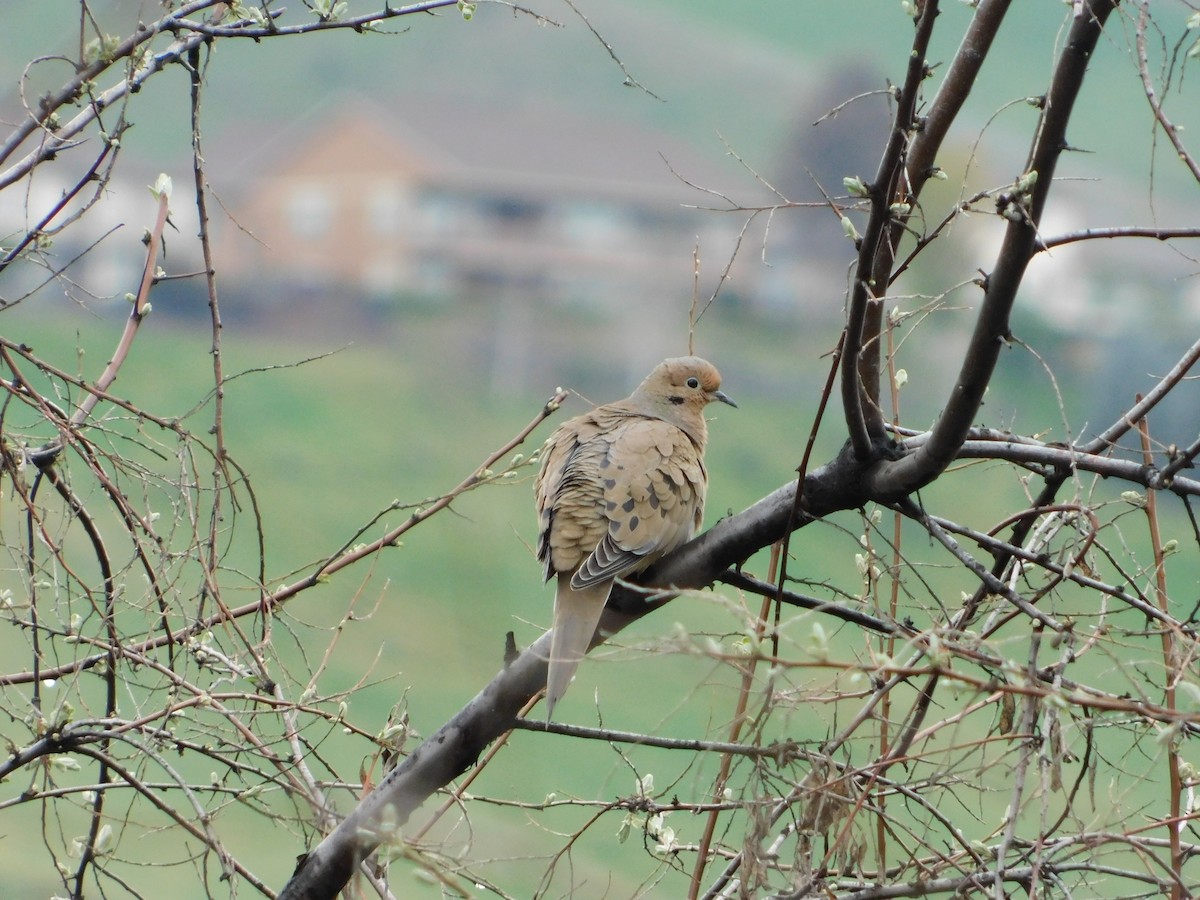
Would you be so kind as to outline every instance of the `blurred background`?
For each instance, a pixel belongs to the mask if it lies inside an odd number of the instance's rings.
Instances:
[[[658,359],[687,352],[692,305],[703,307],[694,349],[718,364],[739,410],[718,410],[711,425],[709,523],[793,478],[838,334],[853,246],[821,196],[844,196],[843,177],[872,178],[889,122],[888,84],[902,79],[913,25],[899,2],[798,3],[793,0],[610,0],[572,5],[546,0],[528,12],[482,3],[468,22],[455,8],[392,20],[377,33],[338,32],[259,42],[224,40],[205,61],[202,133],[222,315],[229,450],[253,483],[263,519],[268,579],[283,584],[337,549],[396,498],[416,505],[451,488],[532,417],[559,384],[579,392],[559,417],[625,395]],[[506,630],[524,646],[548,624],[551,596],[534,561],[531,471],[508,485],[468,495],[393,551],[302,596],[288,612],[317,629],[333,628],[353,601],[370,623],[347,629],[320,681],[323,694],[355,688],[349,716],[371,733],[402,703],[416,733],[430,734],[500,667]],[[1195,256],[1132,241],[1062,247],[1032,263],[1013,330],[1029,346],[1006,353],[983,423],[1062,441],[1103,428],[1194,339],[1200,308]],[[175,183],[163,268],[174,276],[201,270],[192,184],[187,74],[166,71],[128,102],[120,161],[99,205],[49,249],[59,263],[78,258],[58,280],[32,265],[0,278],[0,332],[93,379],[111,354],[145,258],[141,238],[155,211],[148,187],[162,171]],[[1110,36],[1094,63],[1047,215],[1048,234],[1101,225],[1193,223],[1197,192],[1157,139],[1128,48]],[[1043,92],[1070,5],[1039,0],[1015,6],[940,164],[948,176],[923,195],[930,227],[956,202],[1019,177],[1039,111],[1026,99]],[[590,722],[595,702],[623,712],[619,728],[702,734],[724,719],[733,680],[707,660],[653,653],[681,619],[691,633],[728,630],[721,599],[679,602],[583,666],[563,716]],[[971,281],[990,265],[1005,222],[985,211],[962,218],[898,286],[892,307],[923,314],[898,362],[909,373],[902,404],[906,424],[923,428],[939,410],[979,293]],[[163,281],[115,393],[203,434],[211,424],[212,339],[202,278]],[[69,78],[80,37],[78,2],[5,3],[0,41],[0,119],[18,122],[25,104]],[[608,747],[563,760],[552,740],[520,735],[477,790],[539,801],[566,773],[591,772],[593,795],[629,793],[635,775]],[[78,161],[67,152],[33,178],[26,195],[0,200],[0,235],[16,233],[79,176]],[[611,867],[643,847],[587,840],[577,848],[579,867],[607,880],[593,895],[630,896],[634,877]],[[796,568],[853,567],[854,528],[806,532]],[[545,851],[542,831],[495,836],[479,823],[446,839],[495,846],[497,873],[522,854]],[[244,509],[227,558],[229,596],[254,597],[255,541]],[[90,2],[105,31],[121,35],[161,13],[157,2]],[[278,888],[303,845],[283,831],[253,836],[271,847],[260,872]],[[966,3],[945,3],[933,60],[950,58],[973,11]],[[1195,391],[1161,411],[1158,431],[1195,437]],[[331,733],[321,752],[355,761],[371,748]],[[844,437],[835,414],[820,437],[817,461],[834,453]],[[797,710],[796,737],[821,737],[829,723]],[[7,837],[0,849],[9,873],[24,843]],[[363,541],[404,520],[397,510],[367,529]],[[23,896],[46,896],[38,862]],[[548,435],[557,418],[533,435],[527,455]],[[298,2],[284,22],[312,19]],[[324,651],[298,640],[297,659]],[[1179,99],[1181,121],[1197,115]],[[987,497],[972,499],[984,521]]]

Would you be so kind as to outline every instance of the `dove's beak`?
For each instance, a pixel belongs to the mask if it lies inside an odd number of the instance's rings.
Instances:
[[[713,400],[717,400],[737,409],[737,404],[727,395],[722,391],[718,390],[710,393],[710,398]]]

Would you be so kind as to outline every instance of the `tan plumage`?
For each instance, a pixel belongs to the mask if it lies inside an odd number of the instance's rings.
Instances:
[[[699,357],[681,357],[661,362],[627,399],[595,408],[562,424],[547,441],[535,487],[539,519],[538,558],[544,566],[546,580],[557,579],[547,691],[548,720],[591,642],[614,580],[640,571],[690,539],[702,522],[707,479],[703,458],[707,435],[704,407],[715,400],[735,405],[720,389],[720,375],[714,366]]]

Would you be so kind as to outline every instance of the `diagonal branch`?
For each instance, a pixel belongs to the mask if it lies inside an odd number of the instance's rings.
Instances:
[[[841,367],[841,395],[849,437],[857,458],[863,461],[872,458],[886,439],[879,398],[882,308],[881,298],[893,261],[899,231],[893,227],[893,205],[910,195],[904,177],[907,145],[916,126],[915,118],[921,83],[928,74],[927,53],[938,11],[937,0],[926,0],[922,3],[904,83],[899,92],[895,121],[873,183],[869,188],[871,211],[860,246],[848,307]]]
[[[371,853],[431,795],[471,766],[486,746],[512,728],[521,709],[545,687],[550,636],[548,631],[509,664],[474,698],[397,767],[303,860],[279,896],[280,900],[331,898],[343,887],[365,857]],[[806,516],[797,521],[792,517],[796,482],[783,485],[741,513],[722,520],[698,538],[661,560],[640,579],[640,587],[615,586],[597,632],[610,637],[659,607],[681,590],[702,588],[713,583],[725,570],[779,539],[791,522],[798,528],[837,509],[854,508],[867,500],[858,490],[860,469],[846,449],[835,461],[807,475],[804,490]],[[648,603],[647,590],[661,592]]]
[[[923,186],[935,170],[935,158],[950,128],[966,101],[1012,0],[980,0],[971,23],[957,51],[917,135],[913,138],[907,161],[907,178],[914,198],[918,196]]]
[[[1107,19],[1118,0],[1089,0],[1087,14],[1074,20],[1054,73],[1026,171],[1010,199],[1009,222],[994,271],[984,280],[985,297],[958,377],[945,406],[924,444],[914,453],[899,460],[882,462],[869,476],[869,494],[881,499],[898,499],[933,481],[955,458],[980,407],[1001,350],[1009,334],[1009,317],[1028,262],[1036,251],[1038,227],[1060,153],[1067,149],[1066,132],[1075,100],[1081,90],[1088,64]]]
[[[280,896],[281,900],[332,898],[370,853],[388,837],[390,828],[401,826],[427,798],[469,767],[488,745],[514,727],[520,710],[544,688],[550,636],[547,632],[510,663],[474,698],[378,785],[345,820],[305,857]],[[726,577],[727,570],[780,539],[789,527],[800,528],[833,511],[857,508],[872,499],[864,493],[863,470],[848,445],[836,459],[806,476],[804,484],[804,516],[793,516],[796,481],[784,484],[742,512],[718,522],[698,538],[664,558],[643,576],[638,587],[614,587],[598,631],[608,638],[661,607],[682,590],[702,588]],[[1144,484],[1154,475],[1143,466],[1096,456],[1082,456],[1075,450],[1016,439],[973,441],[964,456],[984,456],[990,451],[997,458],[1025,459],[1062,467],[1088,467]],[[1200,492],[1200,482],[1176,480],[1169,487],[1178,492]],[[861,625],[886,629],[896,626],[877,620]]]

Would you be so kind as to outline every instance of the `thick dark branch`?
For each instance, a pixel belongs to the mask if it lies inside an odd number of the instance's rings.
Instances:
[[[332,898],[353,874],[359,863],[386,838],[380,823],[401,827],[426,798],[471,766],[485,747],[514,726],[520,710],[545,686],[550,635],[546,633],[508,665],[470,702],[382,780],[378,787],[316,848],[306,856],[279,896],[281,900]],[[658,563],[641,578],[642,589],[617,586],[610,598],[598,632],[608,638],[659,606],[679,590],[701,588],[713,583],[725,570],[779,539],[790,521],[796,486],[794,482],[780,487],[743,512],[718,522],[713,528]],[[837,509],[854,508],[866,501],[857,489],[859,468],[845,451],[836,461],[810,474],[805,481],[806,516],[798,526]],[[647,590],[666,593],[648,601]]]
[[[1180,496],[1200,496],[1200,480],[1175,474],[1180,466],[1171,466],[1171,460],[1161,469],[1138,461],[1115,458],[1082,448],[1042,442],[1026,437],[999,432],[991,429],[971,429],[956,459],[987,459],[1008,461],[1045,474],[1053,472],[1090,472],[1106,478],[1114,478],[1152,490],[1168,490]],[[905,448],[920,447],[930,437],[927,432],[905,441]]]
[[[1115,0],[1090,0],[1085,14],[1074,21],[1051,82],[1027,170],[1015,186],[1009,209],[1010,220],[994,272],[985,280],[985,298],[960,373],[948,400],[927,441],[916,452],[899,460],[882,462],[869,476],[869,494],[879,499],[899,499],[935,479],[957,455],[980,406],[1002,347],[1009,334],[1009,317],[1026,268],[1036,248],[1037,229],[1060,154],[1067,148],[1066,133],[1075,101],[1081,89],[1088,64],[1106,20],[1115,7]]]
[[[861,243],[849,302],[841,365],[841,395],[849,437],[857,458],[864,461],[873,458],[885,440],[884,422],[879,404],[882,307],[881,297],[888,281],[898,234],[892,227],[894,218],[892,206],[909,194],[903,183],[906,149],[915,125],[916,106],[922,82],[928,73],[927,52],[938,10],[937,0],[926,0],[921,5],[904,85],[900,90],[895,121],[874,180],[870,186],[871,212]]]
[[[923,127],[913,139],[907,161],[907,176],[913,198],[919,196],[922,187],[935,170],[935,159],[947,133],[970,94],[986,56],[1008,10],[1011,0],[980,0],[970,25],[923,123]]]
[[[360,862],[388,837],[381,830],[382,822],[401,826],[428,797],[471,766],[489,743],[513,727],[519,710],[545,686],[550,633],[546,634],[502,671],[475,698],[391,772],[319,846],[304,857],[293,876],[279,895],[279,900],[328,900],[336,895],[348,881]]]
[[[784,485],[744,512],[724,520],[644,574],[641,589],[619,587],[613,592],[600,626],[600,640],[615,634],[683,590],[705,587],[758,550],[781,538],[791,524],[798,528],[833,510],[854,508],[872,499],[900,498],[933,478],[961,451],[1008,330],[1008,317],[1027,262],[1035,250],[1036,228],[1059,153],[1066,147],[1065,130],[1089,60],[1106,18],[1115,5],[1111,0],[1096,0],[1090,15],[1076,21],[1052,83],[1028,170],[1037,172],[1037,183],[1027,184],[1018,202],[1021,213],[1011,222],[954,395],[933,431],[916,442],[917,448],[908,458],[884,466],[872,479],[861,467],[869,461],[871,437],[864,418],[860,360],[870,298],[868,282],[880,247],[887,242],[888,215],[878,215],[881,200],[885,211],[893,199],[912,109],[902,110],[876,186],[873,244],[862,253],[852,301],[847,353],[854,360],[843,368],[843,393],[853,440],[836,460],[804,478],[804,516],[797,521],[793,515],[796,483]],[[301,864],[280,898],[330,898],[343,887],[363,859],[394,833],[429,796],[468,768],[488,744],[513,727],[519,711],[544,687],[549,636],[544,634],[387,777]],[[924,77],[924,54],[937,4],[927,2],[918,25],[916,74]],[[906,81],[904,100],[912,102],[920,77]],[[1079,463],[1064,449],[1065,464]],[[1013,444],[1019,450],[1032,453],[1031,445]]]
[[[401,826],[426,798],[471,766],[487,745],[513,727],[522,708],[544,687],[549,640],[547,632],[505,668],[481,692],[389,775],[324,841],[305,858],[280,898],[331,898],[386,835],[380,833],[381,821]],[[642,577],[640,587],[615,587],[601,623],[599,643],[666,603],[681,590],[702,588],[724,578],[728,569],[781,538],[790,521],[796,485],[793,481],[776,489],[746,510],[719,522],[698,538],[662,560]],[[1146,467],[1122,461],[1082,455],[1073,450],[1015,437],[1004,441],[975,440],[963,447],[963,456],[989,456],[1054,466],[1074,466],[1147,484],[1153,475]],[[805,515],[795,524],[798,528],[836,510],[856,508],[870,500],[862,491],[862,471],[848,446],[836,460],[810,474],[805,481]],[[1177,492],[1200,493],[1199,481],[1176,478],[1170,487]],[[888,628],[887,622],[873,621],[869,626]]]

